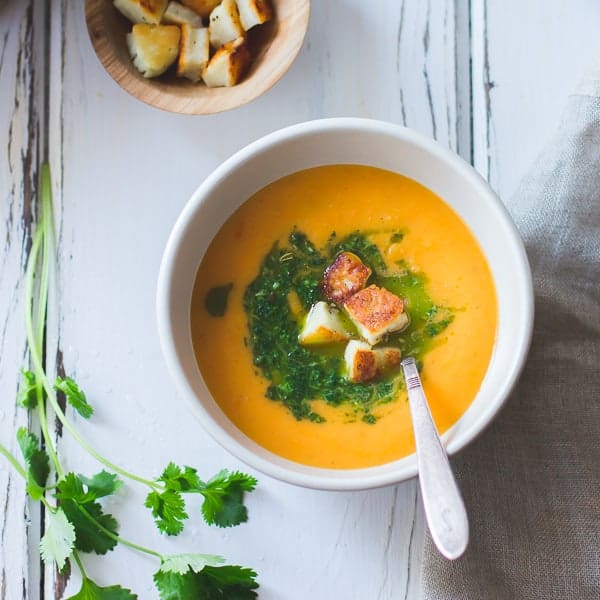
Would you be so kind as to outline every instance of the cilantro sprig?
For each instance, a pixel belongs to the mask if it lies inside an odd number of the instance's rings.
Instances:
[[[256,487],[256,478],[242,473],[223,470],[207,481],[201,480],[196,469],[169,463],[158,478],[151,479],[129,472],[106,458],[83,438],[60,406],[58,394],[62,394],[70,406],[83,418],[88,419],[95,413],[84,392],[72,377],[57,377],[53,382],[45,371],[43,346],[51,268],[55,257],[49,168],[43,164],[41,172],[41,201],[38,226],[32,242],[26,270],[25,300],[26,308],[25,322],[31,370],[22,370],[22,379],[16,401],[25,409],[37,412],[43,440],[24,427],[17,430],[17,442],[22,454],[22,463],[1,443],[0,453],[26,481],[26,491],[32,499],[44,504],[47,516],[47,525],[40,543],[40,555],[45,562],[54,563],[62,571],[72,560],[78,567],[82,576],[81,590],[67,600],[134,600],[139,597],[133,592],[118,585],[100,586],[88,577],[80,553],[106,554],[120,544],[154,557],[160,564],[153,578],[161,600],[219,600],[250,600],[256,597],[257,575],[252,569],[227,564],[222,556],[193,553],[170,555],[142,546],[121,536],[117,518],[105,511],[102,501],[118,492],[126,478],[149,488],[145,504],[150,509],[158,530],[168,535],[180,534],[188,517],[184,495],[201,495],[202,502],[198,510],[208,525],[230,527],[245,522],[248,517],[243,495]],[[106,468],[90,477],[64,470],[49,432],[48,423],[52,416],[50,411],[79,444]],[[47,485],[52,475],[55,485]]]
[[[222,527],[233,527],[248,520],[247,509],[243,503],[244,493],[253,491],[257,482],[255,478],[244,473],[222,470],[206,483],[200,480],[196,470],[188,466],[182,468],[171,462],[157,480],[164,484],[164,489],[151,491],[146,498],[145,506],[151,509],[156,524],[160,531],[169,535],[176,535],[182,531],[184,522],[188,517],[183,494],[200,494],[204,499],[201,509],[205,522]]]

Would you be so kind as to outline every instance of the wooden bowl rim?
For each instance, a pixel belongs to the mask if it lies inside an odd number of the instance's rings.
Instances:
[[[104,32],[105,26],[102,10],[110,0],[85,0],[85,15],[88,34],[96,55],[106,71],[119,86],[135,98],[151,106],[170,112],[182,114],[206,115],[220,113],[240,107],[256,99],[274,86],[288,70],[302,48],[308,28],[310,16],[310,0],[290,0],[296,9],[294,25],[297,35],[288,36],[295,43],[290,45],[283,61],[274,61],[275,65],[264,85],[260,86],[251,85],[253,78],[266,61],[261,61],[256,70],[238,85],[226,88],[208,88],[201,83],[195,84],[182,80],[182,86],[198,86],[201,93],[195,98],[186,98],[172,91],[158,79],[135,77],[124,66],[113,45],[105,34],[97,35],[97,31]],[[214,97],[207,102],[208,96],[221,96],[217,103]]]

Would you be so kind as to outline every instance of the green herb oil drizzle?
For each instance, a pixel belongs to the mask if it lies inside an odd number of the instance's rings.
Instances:
[[[312,400],[321,399],[334,406],[346,406],[350,412],[370,424],[377,422],[371,410],[379,404],[392,401],[403,384],[399,371],[368,383],[352,383],[344,375],[344,343],[317,350],[304,348],[298,342],[302,319],[292,313],[287,295],[296,293],[305,317],[313,303],[324,299],[319,288],[323,272],[339,252],[351,251],[373,270],[369,283],[384,287],[406,300],[410,323],[402,333],[389,335],[382,345],[399,347],[404,355],[412,355],[420,362],[425,354],[432,348],[436,338],[449,326],[454,317],[450,309],[435,304],[427,292],[427,279],[424,274],[413,271],[403,262],[396,265],[393,271],[388,268],[378,247],[363,233],[356,231],[339,240],[333,232],[324,248],[318,250],[303,232],[295,230],[290,234],[287,246],[274,245],[264,258],[258,275],[244,291],[244,308],[248,319],[249,333],[247,341],[252,351],[255,366],[270,383],[266,393],[268,398],[282,402],[298,420],[306,419],[321,423],[324,418],[312,409]],[[396,243],[401,241],[404,234],[399,232],[390,237]]]

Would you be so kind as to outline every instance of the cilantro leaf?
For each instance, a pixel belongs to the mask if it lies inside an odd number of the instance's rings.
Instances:
[[[171,461],[157,480],[164,482],[167,489],[186,492],[186,491],[195,490],[201,487],[202,483],[197,474],[197,470],[187,466],[182,469]]]
[[[201,571],[207,566],[218,566],[225,562],[224,558],[216,555],[196,554],[176,554],[174,555],[168,555],[164,557],[161,563],[160,571],[164,573],[172,572],[183,575],[190,570],[197,573]]]
[[[215,524],[220,527],[232,527],[248,520],[247,508],[243,503],[244,493],[255,489],[257,481],[254,477],[240,472],[230,472],[226,470],[222,470],[204,485],[200,492],[204,497],[202,508],[203,517],[208,524]]]
[[[76,474],[71,472],[65,475],[63,479],[59,482],[59,488],[56,494],[56,498],[74,500],[81,504],[92,502],[99,498],[111,495],[121,487],[122,481],[114,474],[103,470],[91,478]]]
[[[56,495],[56,498],[63,500],[72,500],[79,504],[84,504],[93,502],[96,498],[95,494],[84,489],[83,483],[77,474],[70,472],[63,477],[58,483]]]
[[[168,489],[163,492],[150,492],[146,498],[145,506],[151,509],[156,525],[161,532],[170,535],[178,535],[183,529],[183,521],[189,517],[185,510],[185,503],[180,492]]]
[[[118,535],[118,523],[112,515],[103,512],[101,505],[95,502],[81,505],[71,500],[63,500],[60,505],[74,526],[76,535],[75,545],[77,549],[86,552],[93,552],[97,554],[105,554],[116,546],[117,540],[106,533],[106,529],[114,536]]]
[[[87,482],[101,482],[97,488],[86,484],[87,491],[84,487],[84,483],[80,477],[73,473],[69,473],[58,482],[56,496],[61,502],[62,508],[75,528],[76,537],[75,544],[76,548],[85,552],[94,552],[98,554],[104,554],[115,547],[117,543],[118,523],[112,515],[104,513],[100,504],[94,501],[99,497],[98,488],[102,494],[108,489],[107,484],[110,474],[102,472]],[[112,481],[114,486],[118,480],[113,476]]]
[[[199,588],[196,580],[197,574],[191,571],[183,575],[171,572],[165,573],[159,570],[154,574],[153,578],[161,600],[180,600],[184,598],[192,598],[205,600],[211,598],[207,594],[201,595],[202,591]]]
[[[37,407],[38,399],[37,390],[38,392],[38,385],[34,372],[27,370],[21,369],[22,377],[17,396],[17,402],[19,406],[29,409],[34,409]]]
[[[138,596],[129,590],[116,585],[108,587],[100,587],[87,577],[85,577],[82,582],[81,590],[76,594],[68,598],[67,600],[137,600]]]
[[[200,600],[252,600],[258,596],[254,590],[259,586],[255,580],[256,574],[253,570],[237,566],[206,566],[200,572],[196,573],[191,570],[182,575],[177,573],[159,571],[154,574],[154,581],[159,593],[161,600],[180,600],[184,598],[192,598]]]
[[[103,470],[90,478],[80,475],[78,476],[87,487],[90,492],[94,493],[96,498],[100,498],[114,494],[122,485],[122,481],[114,474]]]
[[[87,419],[92,415],[94,411],[92,406],[88,402],[84,393],[73,379],[69,377],[58,377],[55,382],[54,387],[56,390],[62,392],[71,406],[83,417]]]
[[[28,432],[25,427],[21,427],[17,432],[17,440],[22,452],[27,468],[27,491],[33,500],[38,500],[42,497],[48,476],[50,471],[49,464],[49,458],[46,452],[39,447],[39,439],[32,433]]]
[[[54,512],[48,512],[48,524],[45,533],[40,542],[40,554],[45,562],[55,561],[60,571],[63,569],[67,558],[71,555],[75,541],[75,530],[73,525],[60,507]]]

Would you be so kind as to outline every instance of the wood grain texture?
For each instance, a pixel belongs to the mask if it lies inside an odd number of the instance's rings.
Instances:
[[[212,114],[238,107],[251,101],[272,87],[285,73],[297,55],[303,43],[308,25],[310,10],[310,0],[272,0],[275,16],[270,22],[252,29],[248,35],[252,56],[252,61],[247,73],[240,83],[230,88],[209,88],[201,83],[194,83],[169,72],[157,78],[149,79],[143,77],[134,66],[126,46],[126,35],[131,29],[131,24],[107,0],[86,0],[86,18],[91,40],[99,59],[108,72],[120,86],[135,97],[152,106],[173,112],[188,114]]]
[[[573,91],[584,72],[600,54],[600,4],[592,0],[532,0],[525,3],[514,0],[503,2],[488,0],[473,0],[472,5],[473,150],[474,165],[508,205],[519,181],[556,129],[568,95]]]
[[[17,428],[28,424],[28,414],[15,403],[20,379],[20,369],[27,366],[23,296],[24,274],[34,221],[37,185],[37,166],[40,154],[40,129],[43,82],[43,7],[32,1],[3,4],[0,8],[0,137],[3,147],[0,157],[0,386],[3,391],[0,407],[0,441],[20,459],[20,453],[15,436]],[[28,504],[23,480],[2,458],[0,462],[0,599],[39,598],[40,563],[37,548],[40,536],[40,513],[38,504]]]

